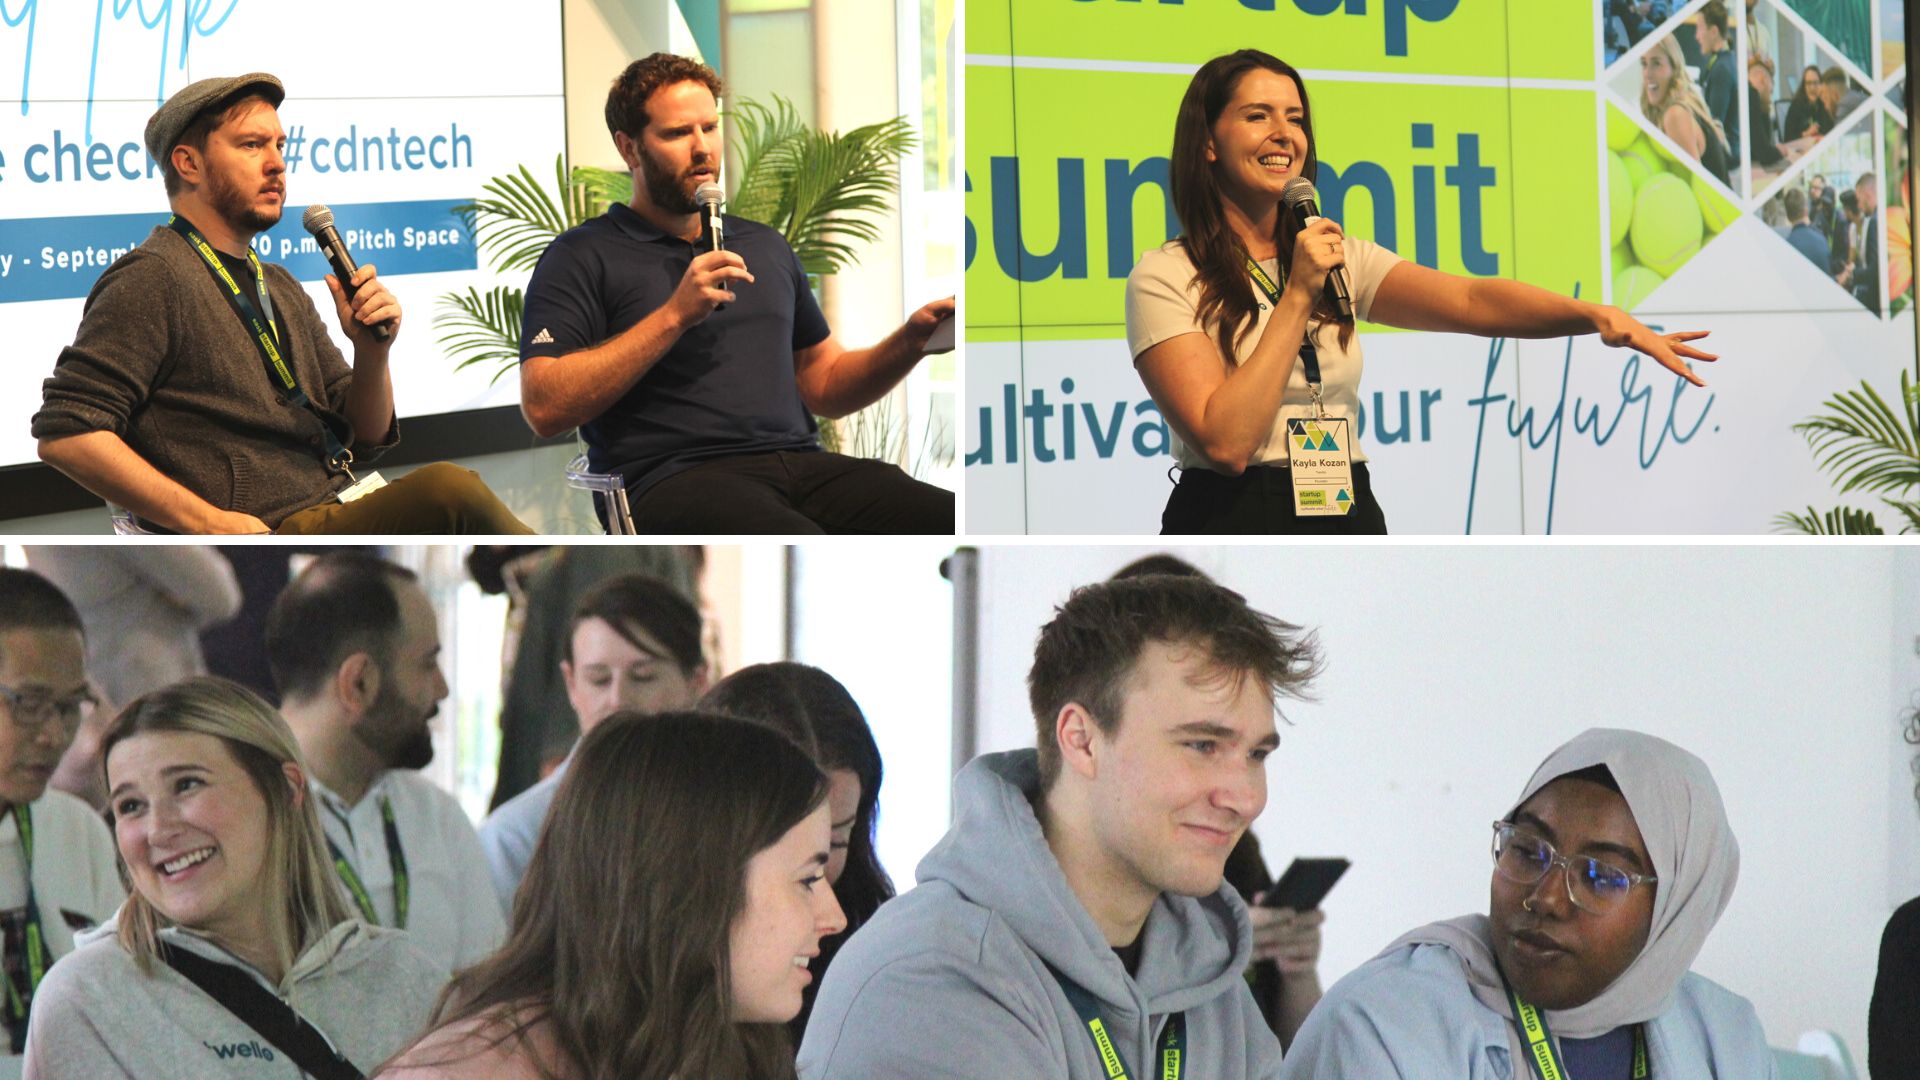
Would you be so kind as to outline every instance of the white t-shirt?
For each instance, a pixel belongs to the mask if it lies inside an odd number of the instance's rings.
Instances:
[[[381,776],[352,808],[317,781],[310,781],[325,834],[350,863],[366,889],[382,927],[395,926],[394,873],[386,842],[380,799],[390,798],[410,883],[409,914],[405,932],[431,960],[454,972],[493,952],[505,940],[506,924],[475,829],[456,799],[415,773],[392,769]],[[360,910],[343,881],[342,892],[352,913],[359,917]]]
[[[1126,292],[1126,319],[1130,352],[1135,359],[1152,346],[1182,334],[1200,333],[1217,348],[1216,324],[1198,321],[1199,285],[1183,242],[1175,240],[1145,254],[1129,276]],[[1310,321],[1308,330],[1315,345],[1322,376],[1322,402],[1329,416],[1346,417],[1354,426],[1353,461],[1367,460],[1358,440],[1359,386],[1363,363],[1357,335],[1346,348],[1341,347],[1337,326]],[[1345,237],[1344,246],[1356,318],[1366,321],[1379,284],[1401,259],[1396,253],[1359,237]],[[1295,363],[1269,436],[1249,464],[1286,464],[1289,458],[1286,439],[1286,420],[1313,415],[1312,399],[1302,363]],[[1272,314],[1272,305],[1249,275],[1245,286],[1258,305],[1256,324],[1236,343],[1235,365],[1253,354]],[[1211,468],[1205,456],[1174,434],[1171,446],[1176,463],[1183,468]],[[1259,263],[1272,281],[1279,283],[1278,259]]]

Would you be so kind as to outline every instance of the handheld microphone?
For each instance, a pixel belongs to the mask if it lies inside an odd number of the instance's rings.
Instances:
[[[694,197],[697,203],[704,211],[706,215],[711,246],[710,251],[722,251],[723,229],[720,207],[723,197],[723,190],[717,182],[707,181],[697,186]],[[730,291],[730,284],[723,282],[721,287]],[[725,305],[719,305],[716,310],[722,309]]]
[[[720,207],[723,197],[723,190],[719,184],[711,181],[700,184],[695,192],[695,201],[706,213],[708,227],[711,239],[711,250],[718,251],[722,249],[723,228]]]
[[[1281,197],[1284,204],[1293,208],[1300,214],[1305,224],[1320,216],[1317,204],[1317,192],[1312,182],[1304,177],[1297,177],[1286,184]],[[1354,314],[1347,269],[1343,265],[1333,269],[1328,276],[1328,281],[1332,285],[1340,315],[1344,318],[1352,318]]]
[[[357,265],[348,251],[334,224],[333,214],[326,205],[310,205],[303,215],[302,225],[315,239],[341,284],[349,300],[357,290],[350,280],[357,269]],[[391,339],[392,331],[387,322],[371,325],[375,338],[383,342]]]

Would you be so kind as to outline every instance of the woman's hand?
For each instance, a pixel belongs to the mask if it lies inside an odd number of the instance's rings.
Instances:
[[[1297,286],[1305,290],[1309,310],[1316,306],[1330,271],[1344,264],[1343,234],[1338,223],[1329,218],[1320,217],[1302,228],[1295,238],[1288,282],[1289,291]]]
[[[1609,346],[1630,348],[1649,356],[1680,377],[1697,386],[1704,387],[1705,383],[1686,366],[1685,358],[1709,362],[1719,359],[1717,355],[1704,352],[1684,343],[1708,336],[1709,331],[1690,331],[1659,335],[1618,307],[1601,307],[1597,328],[1600,337]]]
[[[1248,908],[1253,930],[1253,960],[1274,962],[1283,975],[1311,974],[1316,970],[1322,943],[1321,928],[1326,916],[1320,911],[1296,912],[1290,909],[1261,907],[1257,896],[1255,903]]]

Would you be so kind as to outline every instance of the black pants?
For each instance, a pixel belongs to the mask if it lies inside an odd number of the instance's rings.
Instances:
[[[1239,477],[1197,468],[1184,469],[1162,515],[1162,534],[1277,534],[1384,535],[1387,531],[1384,514],[1373,495],[1367,464],[1354,464],[1354,506],[1346,515],[1298,517],[1294,514],[1291,478],[1287,467],[1251,466]]]
[[[956,502],[953,492],[916,480],[892,464],[820,451],[731,456],[694,466],[651,486],[631,501],[632,516],[638,533],[850,534],[953,534]]]

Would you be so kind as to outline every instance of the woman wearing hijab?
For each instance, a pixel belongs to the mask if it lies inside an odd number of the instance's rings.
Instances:
[[[1377,1076],[1492,1078],[1767,1080],[1777,1075],[1756,1014],[1747,1000],[1688,970],[1730,897],[1738,874],[1738,849],[1712,775],[1700,759],[1663,740],[1633,732],[1594,728],[1559,748],[1535,771],[1514,808],[1495,826],[1490,912],[1431,924],[1409,933],[1332,988],[1302,1029],[1282,1072],[1283,1080]]]

